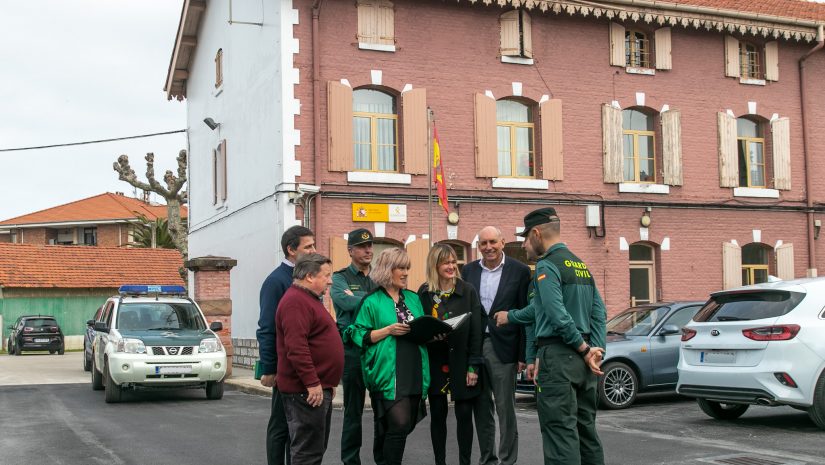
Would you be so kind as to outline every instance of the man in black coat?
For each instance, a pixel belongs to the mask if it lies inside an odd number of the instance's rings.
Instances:
[[[481,379],[482,393],[476,404],[474,415],[481,452],[480,465],[511,465],[516,463],[518,454],[518,435],[515,412],[515,374],[525,367],[525,339],[523,327],[518,325],[497,327],[493,316],[496,312],[524,308],[528,302],[527,296],[531,275],[529,267],[514,259],[505,257],[503,251],[505,243],[501,232],[497,227],[487,226],[478,233],[478,248],[483,258],[467,264],[462,271],[462,278],[478,290],[485,313],[483,352],[485,362]],[[500,427],[498,457],[495,448],[495,424],[494,409],[497,414]]]

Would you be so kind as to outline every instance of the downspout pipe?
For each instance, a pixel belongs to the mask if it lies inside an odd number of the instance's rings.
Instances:
[[[319,25],[320,11],[323,0],[314,0],[312,7],[312,36],[311,40],[312,56],[313,113],[313,184],[320,186],[320,180],[322,173],[320,150],[321,139],[320,134],[321,121],[320,82],[320,42]],[[315,203],[315,214],[311,224],[306,224],[306,227],[312,229],[316,236],[320,234],[321,204],[322,202],[320,193],[313,196]],[[306,201],[304,208],[306,209],[310,208],[311,201]],[[308,222],[310,216],[308,211],[305,216]]]
[[[823,25],[819,24],[817,30],[817,44],[799,59],[799,79],[801,112],[803,135],[803,149],[805,180],[805,191],[807,212],[807,234],[808,256],[808,264],[807,277],[813,277],[817,276],[814,230],[814,200],[812,194],[812,184],[811,161],[812,157],[809,151],[810,144],[809,139],[809,134],[808,117],[806,107],[805,78],[805,64],[807,59],[815,53],[825,47],[825,35],[823,32]]]

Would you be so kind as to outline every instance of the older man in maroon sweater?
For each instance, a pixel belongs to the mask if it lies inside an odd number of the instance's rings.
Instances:
[[[297,261],[293,273],[293,284],[286,292],[279,303],[276,314],[276,334],[278,361],[276,380],[282,397],[289,430],[291,459],[292,465],[310,465],[321,464],[328,442],[332,410],[331,403],[343,373],[344,361],[343,347],[335,322],[321,302],[321,297],[331,283],[331,260],[315,253],[301,256]]]

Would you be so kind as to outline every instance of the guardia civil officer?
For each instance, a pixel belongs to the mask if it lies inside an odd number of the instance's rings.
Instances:
[[[545,464],[576,465],[604,465],[602,446],[596,430],[597,383],[606,340],[605,307],[588,267],[561,242],[559,218],[554,208],[547,207],[533,211],[524,217],[524,245],[529,259],[538,259],[533,280],[534,294],[528,307],[516,311],[496,313],[498,324],[532,322],[534,326],[537,350],[536,359],[537,406],[542,435]]]
[[[355,321],[356,311],[364,297],[377,287],[369,276],[373,255],[373,235],[366,229],[356,229],[348,234],[348,252],[351,258],[351,264],[333,274],[332,287],[330,293],[335,310],[339,332],[342,332]],[[361,348],[348,341],[345,345],[345,364],[342,382],[343,392],[344,417],[341,440],[341,460],[344,465],[360,465],[360,450],[362,442],[362,418],[366,389],[363,378],[360,361]]]

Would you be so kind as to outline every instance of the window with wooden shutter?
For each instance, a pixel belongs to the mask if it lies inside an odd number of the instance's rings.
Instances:
[[[739,40],[732,36],[726,35],[725,38],[725,52],[726,64],[725,71],[727,77],[740,77],[740,45]]]
[[[778,278],[784,280],[791,280],[795,278],[794,263],[794,255],[793,244],[787,243],[779,246],[775,249],[776,255],[776,270]]]
[[[519,19],[519,10],[513,10],[503,13],[500,17],[500,54],[503,56],[521,56]]]
[[[563,142],[562,119],[562,101],[559,99],[551,99],[540,104],[541,136],[542,178],[549,180],[563,180]]]
[[[774,178],[774,186],[776,189],[787,190],[791,190],[791,168],[789,123],[789,119],[785,117],[777,119],[771,123],[773,156]]]
[[[525,10],[519,10],[521,23],[521,53],[523,57],[529,58],[533,58],[532,45],[532,31],[531,18]]]
[[[496,102],[496,130],[497,156],[497,175],[501,177],[510,177],[535,178],[535,152],[534,135],[535,127],[532,106],[515,99],[501,99]]]
[[[352,127],[354,162],[354,171],[362,171],[398,172],[398,118],[396,100],[394,96],[380,90],[367,88],[353,90],[352,111],[353,118]]]
[[[404,172],[411,174],[427,174],[429,163],[429,133],[426,96],[426,89],[413,89],[403,93],[401,98],[402,102],[403,148]]]
[[[660,114],[663,144],[662,145],[662,154],[664,173],[664,183],[670,185],[679,186],[683,185],[682,161],[681,140],[681,123],[680,112],[677,110],[670,110]]]
[[[654,126],[654,115],[645,113],[637,109],[624,109],[622,113],[622,180],[626,182],[641,183],[656,183],[656,161],[655,150],[656,144]]]
[[[328,84],[327,104],[328,116],[328,137],[329,171],[351,171],[354,163],[353,146],[353,99],[352,90],[349,86],[331,80]]]
[[[625,30],[625,60],[626,66],[636,68],[651,68],[651,64],[650,41],[646,33],[638,30],[630,29]]]
[[[627,67],[627,60],[625,48],[625,29],[621,24],[610,22],[610,50],[611,54],[610,63],[613,66]]]
[[[389,1],[379,1],[377,9],[377,24],[376,28],[377,36],[377,43],[381,45],[395,45],[394,26],[394,5]]]
[[[779,59],[778,54],[778,41],[772,41],[765,44],[765,80],[778,81],[779,77],[779,72],[778,63]]]
[[[360,44],[374,44],[388,46],[393,46],[395,42],[394,29],[394,6],[392,2],[385,0],[358,0],[357,4],[358,16],[358,29],[357,38]]]
[[[667,27],[656,29],[654,37],[655,53],[655,69],[668,70],[672,69],[671,46],[671,28]]]
[[[740,285],[750,285],[768,282],[770,273],[770,247],[760,243],[751,243],[744,245],[741,249],[741,278]]]
[[[741,77],[747,79],[762,79],[764,75],[763,74],[761,55],[761,47],[754,44],[740,41],[739,46],[740,74]]]
[[[719,163],[720,187],[738,187],[737,136],[737,129],[736,118],[724,112],[718,112],[718,141]]]
[[[623,179],[623,146],[622,123],[622,110],[609,104],[603,104],[602,109],[603,143],[603,174],[605,183],[620,183]]]
[[[475,153],[476,177],[494,177],[498,175],[497,158],[496,113],[496,100],[483,94],[475,94],[475,118],[474,122],[475,136]]]
[[[726,242],[722,244],[723,246],[722,254],[723,262],[723,289],[729,289],[742,286],[742,253],[741,249],[737,244]]]
[[[752,187],[763,188],[767,187],[767,183],[765,165],[766,165],[765,140],[761,123],[744,117],[736,119],[737,131],[738,169],[739,187]]]

